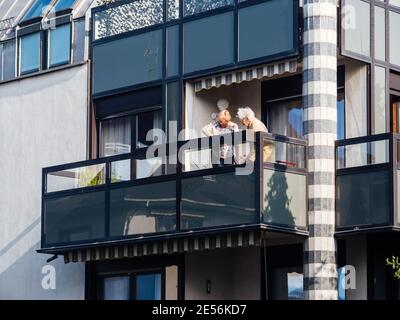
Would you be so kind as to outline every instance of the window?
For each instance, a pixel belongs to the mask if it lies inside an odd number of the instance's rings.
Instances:
[[[373,129],[372,127],[373,134],[386,133],[386,69],[383,67],[375,66],[374,71],[375,69],[375,73],[374,80],[375,78],[374,89],[374,103],[372,108]]]
[[[185,23],[183,27],[184,72],[189,73],[234,63],[234,17],[233,12],[225,13]]]
[[[111,156],[131,152],[132,149],[137,148],[142,148],[151,145],[152,141],[147,140],[147,135],[150,130],[162,128],[162,110],[157,110],[155,111],[143,112],[132,115],[122,117],[109,120],[100,121],[100,128],[99,153],[101,157]]]
[[[376,59],[378,59],[382,61],[386,61],[385,39],[385,23],[386,25],[385,9],[381,7],[375,6],[375,55]]]
[[[342,21],[344,36],[344,49],[349,52],[368,57],[370,57],[370,4],[361,0],[344,0],[344,10],[342,16]]]
[[[70,52],[71,46],[70,48],[71,38],[71,27],[69,23],[65,25],[59,26],[49,31],[49,66],[51,67],[69,63],[70,61]]]
[[[133,274],[135,273],[118,276],[104,277],[100,278],[101,286],[101,300],[161,300],[162,296],[162,292],[161,288],[162,284],[162,277],[161,273]]]
[[[400,43],[398,35],[398,30],[400,30],[400,14],[395,12],[390,11],[389,18],[389,26],[390,48],[389,53],[390,51],[390,63],[396,65],[396,66],[400,66]]]
[[[20,74],[23,74],[38,71],[40,70],[41,48],[41,35],[39,32],[20,37]]]
[[[230,5],[234,5],[234,0],[184,0],[184,16],[192,15],[211,10]]]
[[[14,78],[15,76],[15,41],[11,40],[10,41],[6,41],[1,43],[0,46],[0,81],[6,81]]]
[[[294,34],[293,11],[294,9],[292,0],[275,0],[266,2],[256,5],[240,9],[238,18],[239,22],[239,60],[242,61],[259,58],[272,55],[283,52],[294,50],[294,42],[293,44]]]
[[[39,17],[43,16],[45,12],[44,12],[47,8],[47,7],[51,2],[53,0],[36,0],[28,11],[23,18],[22,21],[24,21],[38,17]]]

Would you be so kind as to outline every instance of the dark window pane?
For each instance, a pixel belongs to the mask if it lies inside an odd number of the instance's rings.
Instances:
[[[105,195],[104,191],[94,192],[54,198],[45,200],[45,241],[46,245],[61,243],[77,242],[101,238],[105,236],[104,232],[105,210]]]
[[[95,23],[94,38],[98,39],[115,35],[130,31],[139,29],[153,25],[158,24],[163,22],[163,0],[139,0],[125,4],[95,13],[94,18]]]
[[[2,81],[10,80],[14,78],[15,78],[15,41],[8,41],[2,43],[1,59],[0,60],[2,64],[0,69],[2,70],[1,73],[0,77]]]
[[[178,25],[171,27],[167,28],[167,52],[166,69],[166,73],[167,77],[175,76],[178,74],[179,70],[179,26]]]
[[[110,232],[111,236],[121,236],[143,234],[171,231],[175,230],[176,224],[176,197],[175,192],[176,184],[174,180],[169,182],[155,183],[111,190],[110,201]]]
[[[59,26],[52,30],[50,30],[49,37],[50,42],[49,45],[50,46],[49,53],[49,65],[52,66],[69,63],[70,59],[71,30],[70,23],[65,25]]]
[[[151,112],[141,113],[136,116],[136,126],[137,130],[136,135],[136,148],[142,148],[153,144],[153,139],[155,136],[151,134],[150,130],[157,129],[162,129],[162,112],[163,111],[160,110]],[[157,134],[157,132],[154,133]]]
[[[176,141],[178,133],[179,107],[179,93],[180,95],[179,86],[179,82],[169,83],[166,87],[166,94],[167,98],[166,113],[167,117],[166,122],[168,137],[168,141]]]
[[[136,275],[136,300],[161,300],[161,274],[149,274],[145,275]]]
[[[231,225],[256,223],[257,217],[255,206],[255,178],[254,174],[248,175],[238,175],[231,173],[184,179],[182,182],[182,218],[181,225],[183,229],[192,229],[208,227],[218,227]]]
[[[345,138],[345,97],[343,92],[339,92],[341,93],[338,93],[337,104],[337,139],[340,140]]]
[[[306,176],[304,175],[264,169],[264,198],[263,202],[264,222],[270,224],[282,225],[292,227],[306,227]]]
[[[378,224],[389,224],[390,200],[390,184],[389,173],[386,169],[381,171],[369,172],[365,173],[349,174],[338,176],[336,181],[337,194],[336,192],[337,227],[351,227],[370,226]]]
[[[85,19],[81,19],[73,22],[74,29],[73,42],[72,40],[73,46],[73,63],[80,63],[84,61],[85,45]]]
[[[46,7],[50,4],[52,0],[36,0],[28,11],[25,15],[22,20],[24,21],[25,20],[31,19],[37,17],[43,16],[45,12],[43,12],[47,9]]]
[[[192,15],[211,10],[230,5],[234,5],[234,0],[184,0],[184,16]]]
[[[162,30],[158,30],[105,43],[98,45],[93,48],[93,58],[96,62],[94,65],[94,93],[98,93],[119,88],[161,79],[162,75],[162,60],[163,56],[162,52],[163,44]]]
[[[76,0],[59,0],[54,7],[54,8],[56,12],[71,8],[74,4]]]
[[[248,7],[239,10],[239,60],[242,61],[276,54],[294,49],[293,36],[293,0],[273,0],[261,4]]]
[[[130,298],[130,279],[127,275],[123,277],[108,277],[103,279],[103,299],[106,300],[129,300]]]
[[[234,24],[232,11],[227,13],[185,23],[184,28],[184,72],[188,73],[228,64],[234,62],[234,35],[233,26]]]
[[[40,33],[34,33],[20,38],[20,73],[25,73],[34,71],[38,71],[40,67]]]

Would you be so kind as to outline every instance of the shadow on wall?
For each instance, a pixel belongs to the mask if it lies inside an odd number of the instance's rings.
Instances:
[[[264,197],[264,222],[267,223],[279,224],[289,226],[295,226],[295,219],[290,207],[292,199],[288,197],[288,186],[287,179],[284,173],[285,172],[275,171],[274,172],[266,185],[268,191]]]
[[[0,249],[0,300],[5,299],[33,299],[37,300],[56,299],[84,299],[84,264],[65,265],[62,256],[50,263],[45,262],[50,256],[37,253],[36,250],[40,248],[40,218],[38,218],[16,237]],[[42,287],[42,279],[50,273],[42,274],[42,268],[46,266],[53,266],[49,268],[54,270],[55,289],[49,288],[47,290]]]

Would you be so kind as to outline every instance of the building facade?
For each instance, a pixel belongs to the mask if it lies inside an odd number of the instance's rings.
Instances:
[[[398,169],[400,86],[400,42],[395,32],[400,29],[400,0],[215,0],[23,1],[16,3],[0,1],[1,26],[0,103],[0,172],[5,182],[0,193],[0,298],[83,299],[200,299],[335,300],[400,299],[400,288],[386,259],[400,255]],[[206,138],[203,130],[225,106],[239,126],[240,131]],[[235,116],[239,108],[249,106],[267,127],[269,132],[248,131]],[[226,148],[234,152],[230,163],[213,156]]]

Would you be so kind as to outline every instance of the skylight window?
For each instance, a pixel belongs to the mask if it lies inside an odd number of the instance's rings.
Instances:
[[[56,13],[57,12],[68,9],[72,7],[76,1],[77,0],[58,0],[54,8],[55,8]]]
[[[22,20],[23,21],[29,20],[37,17],[41,17],[43,16],[45,12],[44,11],[49,4],[50,4],[52,0],[36,0],[25,15]]]

